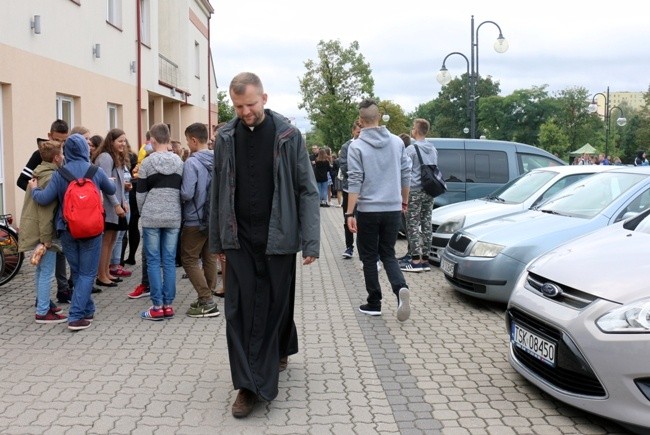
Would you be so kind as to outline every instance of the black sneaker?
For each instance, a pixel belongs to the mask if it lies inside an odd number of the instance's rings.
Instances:
[[[70,303],[72,297],[72,293],[70,290],[66,290],[68,291],[57,292],[57,302],[60,303]]]
[[[374,316],[380,316],[381,314],[381,308],[379,307],[375,307],[371,306],[368,304],[364,304],[359,307],[359,311],[367,315]]]

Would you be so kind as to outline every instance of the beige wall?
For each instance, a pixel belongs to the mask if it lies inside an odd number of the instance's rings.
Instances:
[[[1,160],[4,181],[0,198],[0,211],[13,213],[19,221],[24,194],[14,183],[36,147],[36,137],[47,137],[50,125],[56,118],[56,94],[73,97],[75,109],[73,125],[84,125],[94,134],[105,135],[108,129],[108,103],[118,106],[119,112],[118,127],[125,131],[132,145],[142,145],[145,131],[155,122],[165,122],[172,125],[172,137],[184,143],[183,129],[192,122],[208,122],[209,99],[216,104],[216,85],[207,73],[208,45],[206,30],[213,10],[208,0],[149,1],[150,43],[140,46],[141,62],[134,73],[129,65],[138,59],[136,1],[122,1],[122,24],[117,27],[106,22],[106,1],[34,0],[24,1],[0,0],[3,12],[0,16],[0,79],[2,107],[0,125],[2,151]],[[175,92],[159,83],[161,46],[175,58],[182,82],[176,86],[184,92]],[[201,61],[206,73],[195,74],[195,41],[199,41]],[[37,34],[29,27],[34,15],[41,15],[41,33]],[[92,46],[101,43],[101,58],[93,57]],[[138,76],[141,84],[140,108],[137,96]],[[138,137],[138,119],[141,119],[141,137]],[[158,25],[161,21],[166,24],[163,29]]]

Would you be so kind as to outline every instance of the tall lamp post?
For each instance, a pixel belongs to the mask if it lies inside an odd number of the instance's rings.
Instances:
[[[600,93],[596,93],[592,98],[592,102],[588,107],[588,111],[592,113],[596,112],[598,108],[598,105],[595,99],[598,95],[603,97],[605,101],[604,119],[605,127],[605,157],[608,158],[608,147],[610,127],[611,115],[614,109],[618,109],[620,113],[620,117],[616,121],[617,125],[622,127],[622,126],[626,125],[627,121],[621,108],[617,106],[610,107],[609,86],[607,86],[606,94]]]
[[[483,24],[491,24],[497,27],[499,35],[493,47],[497,53],[503,53],[507,51],[509,47],[508,43],[502,33],[500,26],[495,21],[483,21],[475,28],[474,16],[472,14],[471,19],[471,53],[470,58],[459,52],[453,52],[448,54],[444,59],[440,70],[437,75],[437,81],[443,85],[448,84],[452,78],[447,69],[445,63],[448,58],[453,55],[460,55],[466,60],[468,67],[467,71],[469,84],[468,89],[468,110],[470,118],[470,138],[474,139],[477,138],[477,120],[478,96],[476,92],[479,76],[479,61],[478,34],[479,30]]]

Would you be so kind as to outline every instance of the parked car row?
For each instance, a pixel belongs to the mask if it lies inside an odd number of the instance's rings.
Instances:
[[[438,227],[457,227],[444,247],[439,247],[440,267],[447,280],[455,290],[475,297],[507,304],[506,327],[510,338],[509,362],[516,371],[553,397],[580,408],[617,421],[637,433],[650,433],[650,324],[650,284],[646,283],[650,267],[645,257],[650,250],[650,168],[595,166],[592,175],[579,169],[551,168],[532,171],[480,201],[469,204],[464,219],[460,203]],[[564,188],[553,189],[553,185],[566,177]],[[433,212],[442,215],[446,206]],[[444,240],[439,230],[434,236]],[[517,211],[528,204],[531,208]]]

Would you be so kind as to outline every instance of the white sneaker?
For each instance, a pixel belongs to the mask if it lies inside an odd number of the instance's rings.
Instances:
[[[398,300],[397,317],[398,321],[403,322],[409,319],[410,315],[410,292],[408,288],[404,287],[399,290],[398,295]]]

